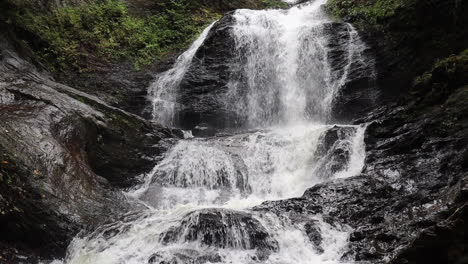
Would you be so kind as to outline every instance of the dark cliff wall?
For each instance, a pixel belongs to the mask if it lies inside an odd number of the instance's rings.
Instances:
[[[436,60],[444,58],[453,54],[457,54],[468,47],[468,1],[464,0],[434,0],[430,1],[416,0],[330,0],[326,8],[335,18],[349,21],[358,27],[366,40],[373,48],[377,61],[377,65],[380,76],[379,83],[383,94],[391,99],[407,92],[414,78],[430,68]]]

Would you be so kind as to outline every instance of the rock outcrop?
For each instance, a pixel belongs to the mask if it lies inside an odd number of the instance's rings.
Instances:
[[[63,254],[65,247],[80,227],[96,224],[118,212],[125,211],[126,202],[122,195],[113,189],[126,187],[135,182],[135,176],[151,169],[157,161],[157,156],[165,150],[163,139],[177,137],[177,131],[164,128],[106,104],[99,99],[64,85],[54,82],[51,78],[17,55],[14,50],[6,41],[2,40],[0,44],[0,140],[1,162],[0,186],[2,195],[0,201],[1,243],[10,243],[25,251],[24,255],[33,252],[37,256],[49,257],[57,253]]]
[[[179,225],[172,228],[163,234],[161,238],[162,242],[166,244],[174,242],[191,242],[195,241],[203,245],[221,248],[227,248],[242,249],[264,251],[279,251],[278,243],[268,232],[262,224],[251,215],[244,212],[238,212],[230,210],[218,209],[203,209],[187,214]]]

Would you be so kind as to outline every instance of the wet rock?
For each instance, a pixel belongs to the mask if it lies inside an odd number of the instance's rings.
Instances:
[[[191,213],[185,216],[181,223],[164,233],[161,237],[161,241],[166,244],[178,242],[191,242],[195,241],[206,246],[220,248],[249,249],[255,249],[259,252],[270,252],[279,250],[278,242],[271,236],[262,224],[251,215],[247,213],[223,209],[203,209]]]
[[[192,130],[192,132],[193,136],[198,137],[211,137],[215,136],[218,131],[217,129],[211,127],[207,124],[203,123],[204,124],[199,124],[195,127]]]
[[[228,14],[215,24],[208,35],[203,44],[196,53],[188,70],[181,82],[179,88],[179,96],[178,100],[184,107],[179,113],[180,126],[185,129],[192,129],[198,125],[204,123],[211,127],[220,128],[228,126],[236,119],[231,115],[234,114],[226,111],[223,101],[218,99],[225,96],[226,91],[229,90],[227,86],[231,76],[231,68],[232,60],[235,56],[235,44],[234,39],[231,35],[231,28],[234,23],[234,18],[232,14]]]
[[[321,244],[323,240],[320,229],[315,221],[309,221],[304,225],[305,231],[310,241],[312,242],[316,249],[318,253],[323,253],[324,250],[323,249],[321,246]]]
[[[24,195],[25,201],[19,202],[12,201],[4,206],[23,212],[15,216],[0,216],[0,222],[7,222],[1,228],[3,234],[10,234],[1,237],[11,243],[17,243],[28,249],[33,249],[37,255],[58,253],[63,254],[65,246],[79,227],[96,224],[127,208],[127,201],[119,191],[115,192],[114,188],[125,187],[135,182],[135,176],[152,168],[157,161],[156,157],[166,149],[162,139],[175,137],[172,131],[110,106],[98,99],[67,86],[55,82],[26,61],[20,58],[2,37],[0,44],[0,118],[2,125],[0,132],[0,148],[5,159],[1,166],[8,164],[17,164],[13,171],[17,176],[14,180],[28,192]],[[14,191],[14,186],[1,183],[2,194]],[[10,232],[7,227],[12,224],[18,227]],[[49,243],[40,243],[45,240]]]
[[[148,261],[149,264],[177,264],[188,263],[193,264],[214,263],[220,263],[222,260],[221,256],[218,253],[214,252],[209,253],[205,252],[200,252],[195,250],[181,249],[177,249],[170,251],[165,251],[156,253],[151,256]]]
[[[415,103],[419,98],[410,98],[403,102],[378,109],[359,122],[371,122],[365,135],[366,149],[366,166],[361,175],[350,178],[317,185],[307,190],[303,197],[283,201],[267,202],[256,208],[256,210],[273,212],[279,215],[285,215],[300,224],[306,216],[313,219],[318,212],[328,224],[348,225],[354,229],[349,238],[349,249],[345,257],[360,261],[374,263],[385,263],[385,259],[390,258],[390,263],[427,263],[433,260],[438,263],[456,263],[462,261],[468,253],[464,248],[466,244],[465,229],[461,223],[468,220],[464,212],[467,201],[466,190],[468,176],[464,167],[464,155],[467,145],[468,129],[465,115],[468,111],[466,104],[460,104],[461,100],[466,100],[466,96],[461,96],[464,86],[457,88],[441,105]],[[339,135],[332,129],[323,142],[333,142]],[[456,121],[449,126],[445,125],[449,116]]]
[[[229,151],[219,144],[201,139],[193,139],[193,140],[180,142],[170,150],[154,172],[152,183],[163,186],[173,186],[186,188],[197,187],[204,187],[208,189],[235,189],[243,193],[250,193],[251,189],[249,182],[247,169],[243,159],[238,155]]]
[[[243,101],[249,77],[244,76],[243,67],[239,67],[246,59],[244,53],[248,53],[245,47],[237,47],[232,28],[236,23],[233,14],[228,14],[214,25],[204,42],[197,52],[188,70],[181,81],[179,88],[178,103],[183,106],[178,115],[179,125],[184,129],[192,129],[201,124],[205,127],[218,128],[241,127],[247,125],[249,117],[228,106],[226,102],[230,100],[236,100]],[[323,27],[324,34],[329,35],[328,54],[327,62],[333,66],[331,78],[338,80],[343,76],[347,76],[338,96],[333,103],[333,119],[349,119],[367,111],[373,104],[376,94],[372,89],[373,83],[372,61],[367,63],[365,51],[352,51],[348,48],[360,40],[357,32],[352,31],[352,27],[345,23],[327,23]],[[234,96],[226,93],[233,89],[231,80],[236,80],[237,91],[238,95]],[[319,104],[315,100],[316,94],[309,94],[309,105]],[[276,116],[279,109],[273,109],[267,115]],[[299,72],[304,75],[311,74],[307,72]],[[308,45],[309,41],[304,40],[304,45]],[[311,31],[317,30],[312,27]]]
[[[156,62],[139,70],[136,70],[134,64],[128,61],[116,63],[102,62],[96,62],[93,71],[83,72],[70,72],[56,73],[54,76],[58,82],[62,83],[91,95],[96,96],[110,106],[117,107],[130,113],[138,115],[148,119],[152,116],[150,104],[148,104],[148,93],[147,89],[155,77],[155,73],[164,71],[170,68],[175,60],[174,55],[161,61]]]
[[[361,41],[358,33],[350,24],[344,23],[338,23],[329,23],[324,25],[324,32],[328,37],[328,42],[327,46],[329,50],[327,59],[332,68],[332,72],[333,78],[339,78],[342,76],[347,76],[334,99],[331,113],[333,119],[342,121],[352,119],[362,115],[375,107],[379,94],[375,81],[376,77],[374,67],[374,63],[371,52]],[[351,63],[350,59],[353,59]]]

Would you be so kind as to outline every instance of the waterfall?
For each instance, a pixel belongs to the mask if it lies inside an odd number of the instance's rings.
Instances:
[[[213,23],[209,26],[208,26],[191,46],[188,50],[178,57],[173,67],[169,70],[158,75],[156,79],[149,88],[149,93],[151,100],[153,111],[153,119],[162,124],[171,125],[175,124],[174,116],[177,109],[176,94],[178,86],[183,76],[186,72],[196,52],[203,43],[208,34],[215,23]]]
[[[320,8],[327,0],[316,0],[284,10],[238,10],[232,15],[235,19],[230,31],[235,44],[235,56],[231,58],[230,77],[225,93],[216,98],[226,110],[233,112],[250,130],[235,131],[206,138],[188,137],[177,142],[150,173],[142,176],[143,183],[126,193],[129,199],[145,205],[148,209],[124,215],[114,222],[102,226],[90,233],[83,232],[75,238],[69,247],[65,263],[72,264],[97,263],[240,263],[269,263],[273,264],[302,263],[343,263],[342,259],[351,227],[327,224],[319,214],[300,221],[291,219],[288,212],[277,214],[257,208],[262,202],[299,197],[313,185],[357,175],[361,172],[365,161],[364,125],[340,125],[328,123],[334,99],[349,79],[350,70],[372,67],[363,54],[365,47],[355,29],[349,24],[332,23]],[[149,90],[155,120],[166,125],[176,125],[178,107],[178,89],[196,54],[215,26],[210,25],[186,52],[178,58],[172,69],[158,75]],[[339,42],[334,42],[332,32],[343,35]]]
[[[345,24],[346,39],[344,56],[344,64],[337,71],[330,60],[331,46],[331,37],[328,31],[332,24],[319,8],[327,1],[317,0],[311,4],[291,9],[287,12],[278,10],[274,11],[264,11],[240,10],[235,13],[236,24],[233,28],[233,34],[237,44],[236,49],[238,54],[235,72],[240,73],[230,83],[228,102],[233,110],[245,119],[250,126],[262,126],[276,124],[296,123],[301,121],[318,122],[326,122],[329,118],[331,107],[336,94],[346,82],[351,64],[364,62],[362,55],[364,45],[360,40],[355,29],[349,24]]]

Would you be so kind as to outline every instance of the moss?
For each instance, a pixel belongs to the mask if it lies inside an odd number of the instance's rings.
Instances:
[[[466,127],[468,114],[468,78],[468,49],[459,54],[450,56],[446,58],[439,60],[427,71],[415,79],[411,94],[407,100],[412,101],[413,105],[412,111],[415,116],[425,116],[429,113],[440,113],[438,118],[433,119],[432,128],[437,135],[442,136],[452,135],[460,131]]]
[[[432,77],[432,73],[428,72],[425,73],[417,77],[416,78],[414,82],[415,87],[416,86],[425,85],[429,83],[431,81]]]
[[[453,88],[457,88],[462,85],[468,83],[468,49],[456,55],[452,55],[446,58],[436,61],[430,70],[415,78],[413,89],[416,92],[422,90],[427,90],[431,88],[431,87],[440,86],[444,84]]]

